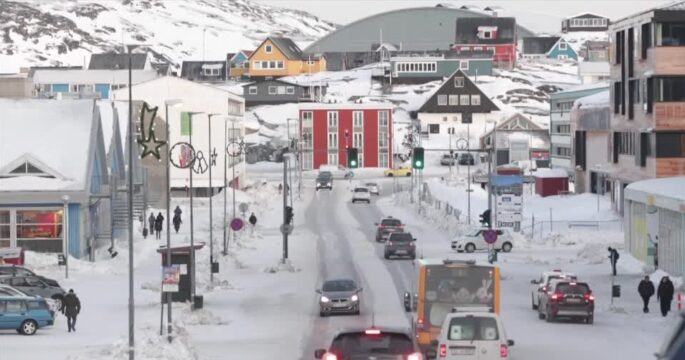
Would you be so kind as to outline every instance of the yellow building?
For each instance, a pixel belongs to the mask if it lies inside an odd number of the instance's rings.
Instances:
[[[302,51],[291,39],[282,37],[269,37],[262,42],[249,58],[249,68],[248,73],[251,78],[258,77],[279,77],[296,75],[326,71],[326,59],[322,56],[305,55]]]

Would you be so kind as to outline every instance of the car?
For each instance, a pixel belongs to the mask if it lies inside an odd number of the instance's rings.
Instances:
[[[384,246],[384,258],[389,259],[393,256],[401,257],[400,256],[408,257],[412,259],[416,259],[416,246],[415,242],[416,240],[410,233],[400,232],[392,232],[389,236],[387,241]]]
[[[475,163],[475,159],[473,155],[467,152],[463,152],[465,153],[460,153],[458,159],[458,164],[461,165],[474,165]]]
[[[464,308],[463,312],[456,308],[446,316],[441,327],[440,333],[434,344],[440,359],[451,360],[473,359],[484,360],[501,360],[510,358],[509,348],[513,346],[515,341],[508,339],[501,319],[497,313],[491,312],[487,309],[476,309]]]
[[[330,360],[365,360],[369,359],[386,360],[425,360],[410,329],[405,329],[373,326],[369,328],[356,328],[343,330],[335,335],[329,348],[316,350],[313,356],[317,359]],[[428,357],[433,359],[435,354],[431,354]]]
[[[337,179],[341,179],[345,178],[346,179],[353,176],[353,172],[349,169],[341,165],[321,165],[319,168],[319,172],[327,172],[331,173],[332,177]]]
[[[552,322],[559,318],[579,318],[588,324],[592,324],[594,320],[594,296],[588,284],[584,282],[577,282],[573,280],[563,279],[555,279],[550,282],[547,293],[540,298],[540,302],[538,308],[538,315],[539,319],[545,319],[549,322]]]
[[[371,195],[379,195],[379,188],[377,183],[369,182],[365,183],[364,186],[368,188]]]
[[[40,278],[47,283],[52,286],[59,286],[58,282],[55,280],[47,278],[43,276],[39,275],[28,269],[22,266],[5,264],[0,266],[0,276],[6,275],[15,276],[35,276]]]
[[[361,202],[366,202],[368,205],[371,201],[371,195],[368,188],[364,187],[358,187],[360,186],[353,188],[352,203]]]
[[[15,296],[24,297],[31,296],[9,285],[0,284],[0,296]],[[61,302],[59,303],[52,299],[48,298],[49,299],[45,299],[52,313],[59,311],[60,309]],[[40,296],[33,296],[38,297],[43,298]]]
[[[452,155],[448,154],[443,154],[440,160],[440,164],[443,166],[453,166],[456,164],[456,160],[455,159]]]
[[[316,190],[325,189],[332,190],[333,182],[333,176],[331,172],[327,171],[320,171],[316,179]]]
[[[320,295],[319,300],[319,310],[321,318],[330,314],[339,313],[360,315],[360,293],[364,290],[357,286],[356,282],[350,279],[335,279],[324,282],[321,289],[315,291]]]
[[[659,350],[655,355],[658,360],[678,360],[685,359],[685,311],[679,315],[679,318],[672,330],[667,335]]]
[[[400,177],[402,176],[407,177],[411,176],[413,170],[409,167],[400,167],[402,168],[392,169],[386,169],[384,172],[384,176],[389,177]]]
[[[464,252],[471,253],[477,250],[488,250],[490,245],[485,242],[482,232],[489,229],[484,228],[480,228],[478,229],[474,229],[464,235],[459,237],[458,239],[451,242],[451,248],[459,252]],[[513,247],[513,237],[508,229],[494,229],[497,233],[497,239],[494,245],[494,249],[509,253]]]
[[[60,287],[51,285],[37,276],[0,276],[0,284],[10,285],[11,286],[30,296],[40,296],[46,299],[51,299],[55,302],[54,307],[58,310],[62,310],[62,302],[66,292]]]
[[[380,223],[374,223],[377,227],[376,235],[375,239],[378,243],[386,240],[390,233],[398,231],[400,232],[404,231],[404,226],[400,220],[391,216],[381,219]]]
[[[550,271],[542,272],[539,278],[531,280],[531,284],[534,284],[531,294],[531,301],[533,310],[537,310],[540,302],[540,298],[545,295],[550,281],[556,279],[563,279],[578,280],[575,274],[563,272],[559,269],[554,269],[556,270]]]
[[[0,295],[0,329],[5,330],[12,329],[23,335],[34,335],[39,328],[54,325],[54,316],[50,311],[47,302],[41,298],[25,296],[24,297],[16,296],[6,296]]]

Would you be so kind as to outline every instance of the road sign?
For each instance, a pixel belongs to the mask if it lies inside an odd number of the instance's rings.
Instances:
[[[241,230],[244,226],[244,223],[242,219],[240,218],[235,218],[231,220],[230,225],[230,226],[233,231],[237,231]]]
[[[249,210],[249,205],[246,203],[240,203],[239,206],[239,210],[244,213]]]
[[[459,138],[456,142],[457,149],[460,150],[466,150],[468,146],[468,141],[464,138]]]
[[[497,240],[497,234],[496,230],[488,229],[489,230],[485,230],[482,232],[485,242],[489,244],[494,244]]]
[[[294,226],[289,224],[283,224],[280,226],[280,230],[282,234],[286,234],[288,235],[292,234],[292,233]]]
[[[497,220],[503,222],[521,222],[522,220],[522,215],[519,211],[519,213],[515,212],[499,212],[498,210],[497,215]]]

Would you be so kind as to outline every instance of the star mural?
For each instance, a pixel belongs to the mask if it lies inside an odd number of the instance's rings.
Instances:
[[[141,158],[145,158],[152,155],[159,161],[161,157],[160,148],[166,145],[166,141],[158,139],[156,136],[154,125],[154,120],[159,107],[150,108],[147,103],[143,103],[140,115],[140,122],[142,130],[141,135],[137,140],[141,148]],[[148,122],[147,131],[146,130],[145,124],[146,118]]]

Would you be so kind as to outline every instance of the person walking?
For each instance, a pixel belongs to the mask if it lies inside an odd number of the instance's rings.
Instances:
[[[175,214],[172,220],[175,232],[176,233],[178,233],[180,226],[180,225],[182,222],[181,218],[179,214]]]
[[[251,225],[251,231],[254,232],[254,228],[255,228],[257,222],[257,218],[253,211],[248,220]]]
[[[161,239],[161,233],[163,228],[163,224],[164,218],[161,212],[159,212],[155,220],[154,225],[155,232],[156,236],[156,239]]]
[[[668,276],[664,276],[661,280],[658,287],[657,292],[657,300],[660,300],[660,305],[662,316],[666,316],[670,310],[674,292],[674,286]]]
[[[155,217],[153,212],[151,212],[149,218],[148,216],[149,233],[150,235],[154,234],[155,230]]]
[[[281,194],[283,189],[283,185],[279,183],[278,189],[279,193],[279,195]]]
[[[75,294],[73,289],[70,289],[66,296],[64,297],[63,302],[64,313],[67,318],[68,328],[68,332],[76,331],[75,327],[77,316],[80,312],[81,308],[81,304],[79,299],[77,295]]]
[[[611,263],[613,276],[617,276],[616,266],[619,256],[618,252],[615,248],[609,247],[608,247],[610,263]]]
[[[648,314],[649,310],[648,306],[650,298],[654,295],[655,291],[655,287],[649,277],[650,276],[645,276],[643,280],[640,281],[638,288],[638,292],[641,297],[643,301],[643,312]]]

